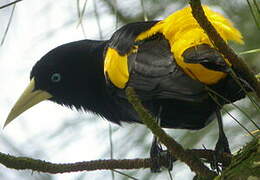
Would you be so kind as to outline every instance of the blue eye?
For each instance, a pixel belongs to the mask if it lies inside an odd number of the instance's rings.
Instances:
[[[59,82],[61,79],[61,75],[58,73],[54,73],[51,77],[51,81],[57,83],[55,82]]]

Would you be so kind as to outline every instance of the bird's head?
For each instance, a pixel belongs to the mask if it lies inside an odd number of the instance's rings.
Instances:
[[[52,50],[42,57],[33,67],[30,76],[30,82],[10,112],[4,125],[5,126],[26,110],[44,100],[50,100],[60,104],[72,107],[73,106],[78,109],[83,108],[89,108],[87,107],[93,100],[94,96],[98,94],[104,83],[102,64],[102,54],[104,46],[102,42],[96,41],[85,41],[87,40],[70,43],[60,46]]]

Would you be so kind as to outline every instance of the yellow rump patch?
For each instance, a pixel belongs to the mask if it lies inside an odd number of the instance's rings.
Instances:
[[[182,55],[185,50],[191,47],[196,46],[202,44],[207,44],[213,47],[213,45],[204,31],[199,25],[192,15],[190,7],[187,7],[172,14],[162,21],[161,21],[156,24],[150,29],[140,34],[136,39],[136,41],[145,39],[157,33],[162,33],[169,42],[171,47],[171,52],[173,53],[177,63],[189,76],[202,82],[206,84],[212,84],[217,83],[221,79],[227,75],[222,72],[210,70],[199,64],[191,64],[185,63]],[[231,22],[220,14],[211,10],[207,6],[203,6],[205,13],[209,20],[213,25],[221,36],[225,41],[229,40],[233,40],[239,43],[243,43],[242,36],[238,30],[234,28]],[[231,65],[229,61],[225,60],[228,65]]]
[[[105,74],[107,74],[109,78],[116,87],[120,88],[124,88],[129,78],[128,66],[127,59],[127,55],[122,56],[118,54],[118,53],[115,49],[111,48],[108,48],[107,50],[105,59],[104,63],[104,70]]]

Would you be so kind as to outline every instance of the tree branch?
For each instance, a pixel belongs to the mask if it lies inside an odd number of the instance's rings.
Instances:
[[[132,169],[151,168],[151,161],[149,158],[139,159],[135,159],[109,160],[105,160],[85,161],[73,163],[66,163],[62,164],[47,162],[42,160],[34,159],[26,157],[17,157],[5,154],[0,152],[0,163],[9,168],[20,170],[25,170],[27,169],[36,171],[41,172],[56,174],[57,173],[64,173],[82,171],[106,170],[117,169]],[[211,150],[199,149],[194,149],[192,150],[187,150],[188,152],[196,155],[197,157],[205,159],[208,161],[211,161],[215,152]],[[232,156],[228,154],[223,154],[220,160],[223,163],[229,164],[231,160]],[[159,159],[159,163],[164,166],[166,166],[169,160],[162,158]]]
[[[199,24],[204,30],[208,36],[212,41],[217,48],[218,48],[219,52],[223,54],[225,58],[226,58],[230,61],[233,66],[233,68],[242,74],[243,74],[243,78],[253,87],[256,92],[257,95],[260,99],[260,85],[254,75],[254,74],[243,60],[243,59],[236,54],[226,43],[221,37],[214,27],[207,18],[202,8],[200,0],[190,0],[190,5],[192,9],[192,14]]]
[[[183,149],[183,147],[172,138],[168,135],[165,132],[162,128],[160,128],[152,116],[142,105],[133,88],[129,87],[127,88],[126,89],[126,93],[129,101],[133,106],[138,114],[140,118],[147,127],[151,130],[154,135],[158,137],[159,141],[165,145],[170,152],[172,156],[176,157],[179,160],[186,163],[190,168],[193,171],[198,175],[202,177],[207,177],[207,179],[211,179],[217,175],[216,173],[212,171],[207,167],[193,154]]]

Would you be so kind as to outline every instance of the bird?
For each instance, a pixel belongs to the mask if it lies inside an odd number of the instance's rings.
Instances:
[[[221,111],[222,105],[234,102],[245,97],[245,92],[243,88],[249,90],[248,84],[243,79],[237,70],[233,69],[232,64],[219,52],[210,39],[194,18],[189,6],[172,14],[163,20],[129,24],[124,26],[116,32],[113,35],[105,53],[105,64],[104,71],[108,83],[112,88],[116,97],[122,97],[121,92],[117,89],[124,89],[127,87],[133,87],[136,91],[142,101],[145,108],[149,109],[162,127],[196,130],[204,127],[217,117],[219,127],[219,137],[215,148],[217,157],[223,152],[231,153],[227,138],[224,132]],[[242,44],[243,42],[241,33],[234,27],[230,21],[220,14],[211,10],[208,6],[202,6],[207,17],[217,31],[225,41],[232,40],[238,43]],[[157,138],[155,137],[150,151],[151,157],[155,157],[162,152],[162,148],[158,145]],[[216,162],[212,162],[213,169],[219,170]],[[158,171],[160,168],[155,164],[152,171]],[[242,87],[235,80],[236,78],[240,79]],[[233,71],[237,72],[238,77],[234,77]]]
[[[63,44],[51,50],[35,63],[31,71],[29,84],[11,110],[5,122],[4,127],[28,109],[45,100],[49,100],[58,104],[79,110],[91,112],[107,120],[120,125],[123,122],[129,122],[142,123],[142,121],[129,102],[125,93],[125,88],[134,87],[142,103],[157,120],[161,127],[166,128],[197,130],[205,127],[217,117],[219,125],[219,138],[215,149],[221,152],[230,152],[227,139],[223,130],[222,119],[220,111],[223,105],[242,99],[246,96],[241,84],[247,88],[247,84],[242,81],[240,85],[229,72],[232,65],[215,47],[201,27],[197,24],[191,13],[191,8],[187,7],[173,13],[163,20],[129,23],[120,28],[107,40],[91,40],[87,39]],[[225,41],[232,40],[239,43],[243,42],[241,33],[234,27],[230,21],[220,14],[213,11],[208,6],[203,6],[206,15]],[[161,150],[155,137],[149,155],[157,157]],[[160,171],[158,165],[154,165],[151,171],[156,172]],[[213,90],[217,94],[210,95],[209,89]],[[242,79],[238,73],[238,78]]]

